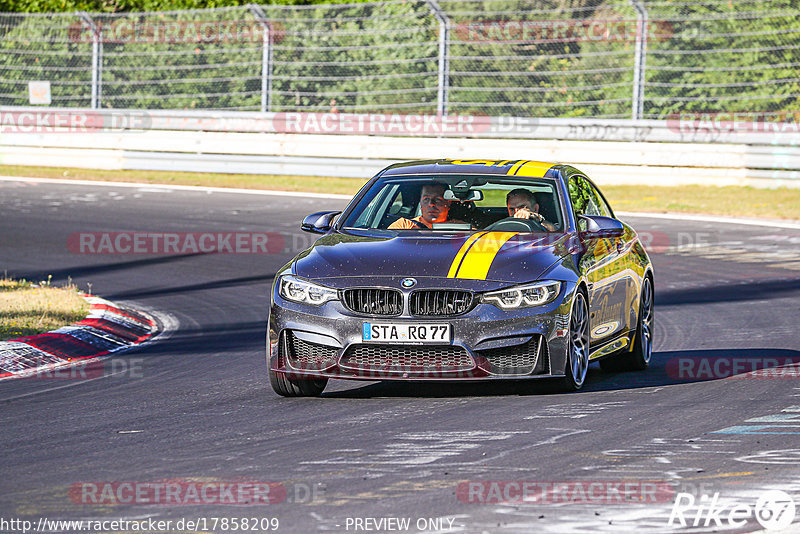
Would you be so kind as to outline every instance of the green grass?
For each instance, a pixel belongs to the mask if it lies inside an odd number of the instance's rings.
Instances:
[[[17,176],[66,179],[97,180],[153,184],[182,185],[290,191],[299,191],[353,195],[370,177],[363,180],[347,178],[299,176],[293,175],[264,175],[180,172],[166,171],[136,171],[100,170],[69,168],[13,166],[0,165],[0,176]]]
[[[787,188],[769,189],[735,186],[721,187],[693,185],[670,187],[632,186],[607,186],[602,189],[613,208],[622,211],[669,212],[709,214],[736,217],[743,217],[800,220],[800,189]]]
[[[602,190],[614,209],[622,211],[667,212],[709,214],[726,216],[800,220],[800,189],[787,188],[767,189],[733,186],[603,186]],[[0,166],[0,175],[132,182],[149,184],[188,185],[343,194],[353,196],[368,179],[275,175],[256,175],[147,171],[113,171],[44,167]]]
[[[80,296],[76,286],[55,287],[49,285],[49,281],[36,284],[23,280],[19,281],[1,277],[0,282],[0,341],[47,332],[72,324],[85,318],[89,310],[89,304]]]

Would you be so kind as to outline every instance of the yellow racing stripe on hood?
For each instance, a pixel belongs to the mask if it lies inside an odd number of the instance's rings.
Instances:
[[[454,278],[459,268],[466,253],[475,242],[479,238],[486,234],[486,232],[479,232],[469,237],[464,243],[458,252],[452,263],[447,278]]]
[[[465,279],[470,279],[485,280],[492,263],[501,247],[519,232],[489,232],[484,234],[469,247],[455,274],[451,266],[451,277]]]

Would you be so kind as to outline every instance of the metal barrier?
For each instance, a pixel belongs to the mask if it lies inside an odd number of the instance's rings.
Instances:
[[[759,123],[709,120],[655,121],[502,118],[417,115],[195,112],[0,108],[0,164],[57,166],[89,168],[334,176],[367,178],[389,163],[402,160],[450,158],[535,159],[576,164],[602,184],[628,183],[669,185],[691,183],[769,187],[783,186],[800,187],[800,133],[790,130],[774,131]]]
[[[94,133],[151,130],[312,134],[368,135],[405,137],[465,137],[511,139],[552,139],[571,140],[742,144],[775,146],[800,146],[800,121],[776,122],[765,116],[746,113],[688,112],[673,115],[667,120],[596,119],[578,118],[547,118],[458,114],[445,115],[402,113],[344,113],[284,112],[271,113],[192,110],[82,109],[46,107],[0,107],[0,134],[60,131],[67,133]]]

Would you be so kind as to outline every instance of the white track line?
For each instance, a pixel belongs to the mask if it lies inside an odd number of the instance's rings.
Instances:
[[[800,223],[787,221],[746,218],[739,219],[739,218],[705,215],[701,215],[677,213],[659,213],[637,212],[616,211],[615,214],[624,217],[637,217],[676,220],[688,220],[702,222],[711,222],[725,224],[733,224],[774,228],[780,228],[800,230]]]
[[[191,191],[211,193],[215,192],[257,195],[350,200],[351,195],[266,190],[178,185],[150,184],[140,183],[40,178],[24,177],[0,176],[0,181],[46,183],[73,185],[91,185],[109,187],[119,187],[143,189],[152,189],[162,191],[176,190],[181,191]],[[673,220],[685,220],[754,226],[800,230],[800,223],[777,220],[773,220],[746,218],[742,219],[707,215],[698,215],[678,213],[657,213],[617,211],[616,214],[625,217],[640,217]]]

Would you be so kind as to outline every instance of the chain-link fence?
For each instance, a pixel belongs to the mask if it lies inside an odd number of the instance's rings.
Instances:
[[[800,4],[795,0],[462,0],[405,0],[352,4],[301,6],[256,5],[204,10],[114,14],[0,14],[0,105],[24,107],[39,88],[29,82],[49,82],[51,106],[150,109],[216,109],[262,111],[371,112],[475,114],[543,117],[660,118],[686,111],[754,113],[782,117],[800,111]]]

